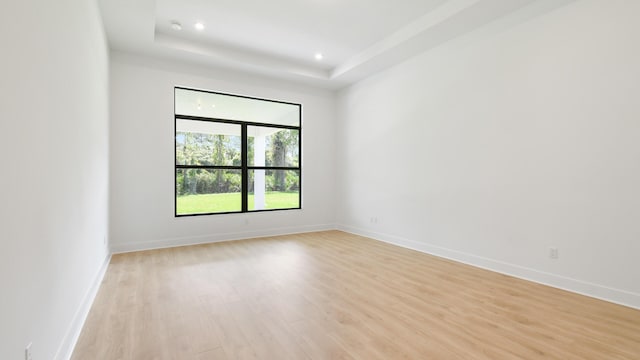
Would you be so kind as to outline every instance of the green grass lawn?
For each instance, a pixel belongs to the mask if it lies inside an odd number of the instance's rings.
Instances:
[[[223,193],[219,194],[185,195],[177,197],[177,214],[211,213],[220,212],[232,212],[241,210],[241,193]],[[294,208],[299,207],[299,197],[297,192],[267,192],[265,195],[265,209]],[[254,198],[253,194],[249,194],[248,202],[249,210],[254,210]]]

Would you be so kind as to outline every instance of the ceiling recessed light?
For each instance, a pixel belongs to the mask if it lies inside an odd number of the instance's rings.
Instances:
[[[171,24],[171,28],[174,30],[178,31],[182,30],[182,26],[179,22],[175,21],[174,20]]]
[[[314,56],[317,61],[318,59],[318,61],[323,59],[323,54],[321,53],[316,53]]]
[[[198,22],[197,23],[196,22],[194,26],[197,30],[201,31],[204,30],[205,27],[203,23],[199,22]]]

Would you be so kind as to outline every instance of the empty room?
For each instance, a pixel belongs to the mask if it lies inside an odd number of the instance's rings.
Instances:
[[[1,128],[4,159],[0,262],[0,360],[251,359],[640,359],[640,1],[633,0],[269,0],[8,0],[3,2]]]

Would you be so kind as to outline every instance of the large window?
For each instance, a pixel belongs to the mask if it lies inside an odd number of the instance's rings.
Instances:
[[[297,104],[175,87],[175,216],[261,211],[301,208],[301,105]]]

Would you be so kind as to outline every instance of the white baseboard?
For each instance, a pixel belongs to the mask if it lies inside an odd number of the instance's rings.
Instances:
[[[339,230],[410,249],[474,266],[496,272],[584,295],[633,308],[640,309],[640,294],[630,292],[570,278],[525,267],[495,260],[471,254],[416,241],[346,225],[339,225],[335,226]]]
[[[210,234],[198,236],[160,239],[151,241],[139,242],[134,242],[123,244],[112,244],[110,249],[113,254],[173,247],[191,245],[211,243],[235,240],[273,236],[303,233],[319,231],[333,230],[337,229],[334,224],[324,224],[318,225],[287,227],[241,232],[216,234]]]
[[[102,282],[111,259],[111,255],[107,254],[102,265],[97,274],[96,274],[90,287],[84,296],[80,306],[76,312],[59,348],[54,359],[59,360],[66,360],[70,359],[81,332],[92,305]]]

